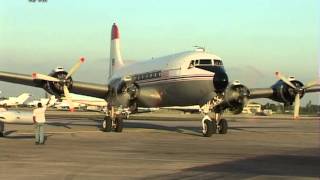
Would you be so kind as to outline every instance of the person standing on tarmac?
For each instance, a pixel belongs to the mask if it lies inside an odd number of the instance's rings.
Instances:
[[[33,121],[35,125],[35,143],[36,145],[41,144],[43,145],[45,143],[44,134],[44,125],[46,121],[45,116],[45,112],[48,104],[50,103],[51,99],[51,97],[47,104],[43,106],[41,102],[38,103],[37,106],[38,107],[33,110]]]

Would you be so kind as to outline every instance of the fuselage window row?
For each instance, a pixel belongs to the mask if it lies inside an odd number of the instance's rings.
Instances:
[[[162,77],[161,76],[161,71],[156,71],[158,72],[153,72],[141,74],[134,75],[134,80],[138,81],[142,80],[155,79]]]

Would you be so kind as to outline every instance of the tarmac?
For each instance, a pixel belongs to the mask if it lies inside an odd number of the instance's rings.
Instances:
[[[0,179],[52,179],[56,180],[61,179],[69,180],[74,179],[179,179],[306,179],[320,179],[320,119],[315,117],[302,118],[301,120],[288,120],[291,118],[274,116],[266,117],[230,116],[228,135],[215,134],[211,137],[202,137],[200,120],[194,121],[187,117],[197,117],[197,115],[180,115],[174,114],[152,115],[158,117],[150,120],[150,115],[140,114],[125,121],[125,130],[121,133],[111,132],[107,133],[100,131],[99,126],[102,115],[97,113],[84,113],[48,112],[46,131],[47,140],[45,145],[34,145],[33,125],[18,125],[10,124],[6,125],[6,137],[0,139]]]

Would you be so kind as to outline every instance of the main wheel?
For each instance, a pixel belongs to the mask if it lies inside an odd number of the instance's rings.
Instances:
[[[0,122],[0,137],[4,137],[4,122]]]
[[[119,117],[116,117],[115,122],[115,132],[122,132],[123,128],[123,119],[120,115]]]
[[[110,132],[112,129],[112,120],[109,116],[105,116],[105,117],[102,123],[102,130],[105,132]]]
[[[218,126],[217,125],[217,121],[216,120],[212,120],[213,130],[213,132],[211,133],[216,134],[217,132]]]
[[[218,130],[219,134],[226,134],[228,129],[228,124],[226,119],[222,119],[219,121],[219,125]]]
[[[208,137],[212,136],[213,132],[214,132],[214,128],[213,123],[211,120],[207,119],[205,121],[204,119],[203,129],[202,134],[203,132],[203,136]]]

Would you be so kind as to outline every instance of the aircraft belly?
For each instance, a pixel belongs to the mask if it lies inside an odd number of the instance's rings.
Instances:
[[[178,106],[182,106],[197,105],[206,103],[214,94],[215,96],[212,80],[194,80],[190,80],[176,81],[162,81],[150,83],[138,83],[140,88],[140,92],[138,98],[138,107],[157,107]]]

